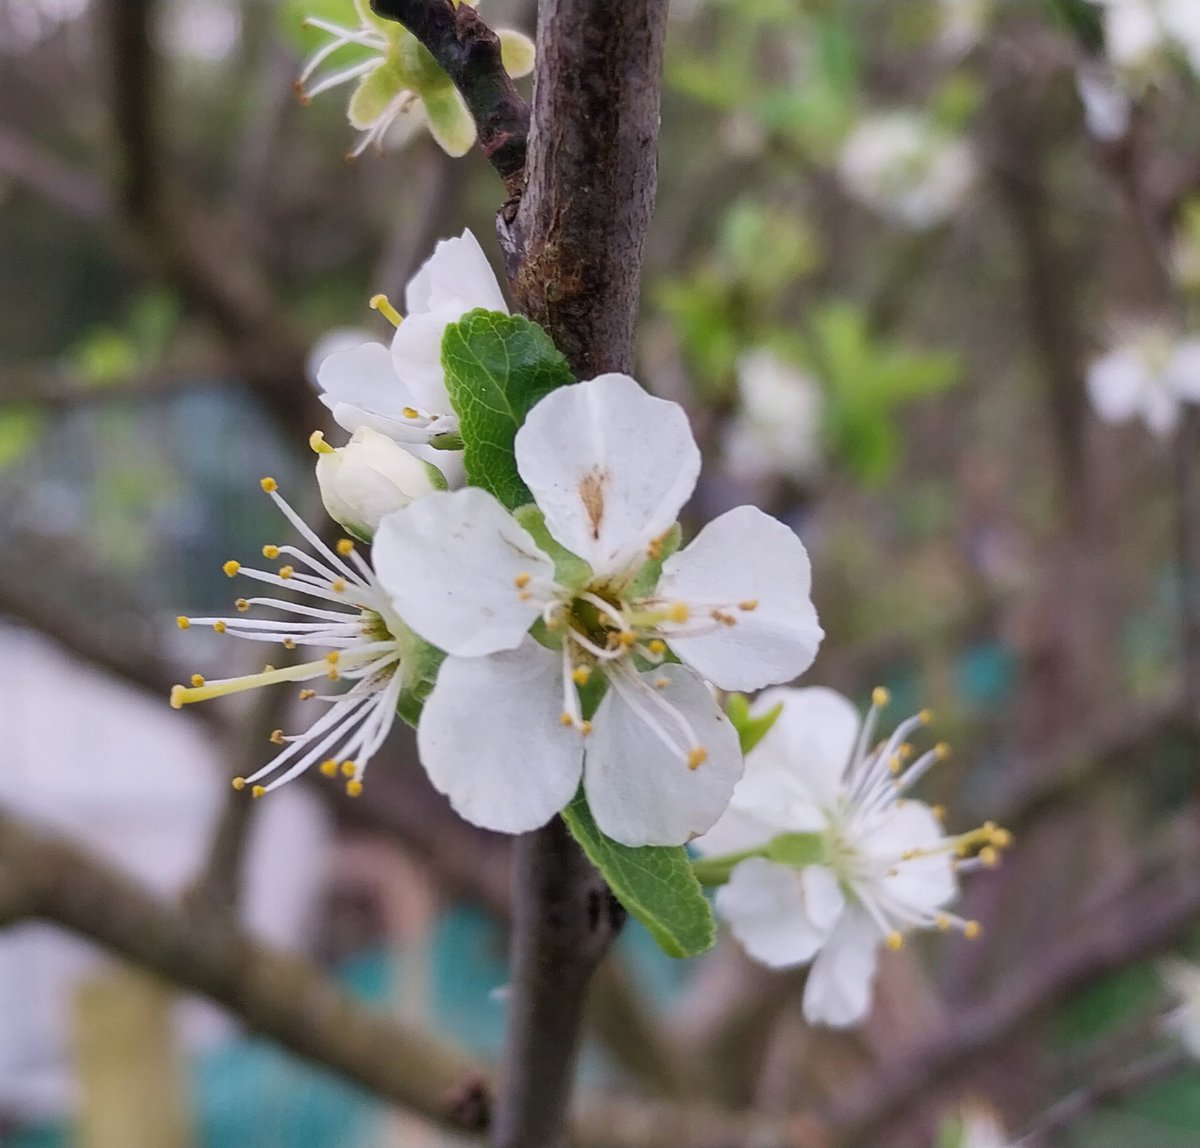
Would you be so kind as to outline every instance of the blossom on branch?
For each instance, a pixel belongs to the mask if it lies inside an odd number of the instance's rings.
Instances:
[[[458,438],[459,424],[447,393],[441,359],[441,343],[446,327],[475,308],[509,313],[499,284],[474,234],[465,229],[461,236],[439,241],[432,255],[407,284],[405,294],[406,316],[401,316],[384,296],[375,296],[371,303],[396,326],[390,349],[372,341],[326,355],[316,370],[321,399],[341,427],[353,433],[366,426],[402,443],[431,443]]]
[[[1154,434],[1164,438],[1173,432],[1179,420],[1183,402],[1200,402],[1200,338],[1176,340],[1157,328],[1143,328],[1123,345],[1092,363],[1087,374],[1088,392],[1097,414],[1106,422],[1121,424],[1139,416]]]
[[[491,494],[476,488],[430,495],[383,520],[375,540],[375,566],[398,611],[420,635],[448,653],[417,729],[421,758],[432,780],[466,819],[489,828],[518,833],[540,826],[571,801],[582,777],[591,811],[603,832],[626,845],[679,844],[708,829],[723,811],[743,766],[737,736],[704,682],[726,689],[751,689],[792,679],[811,664],[822,635],[810,598],[811,567],[803,544],[787,527],[752,507],[740,507],[714,520],[678,554],[676,519],[694,487],[701,461],[685,415],[678,405],[652,397],[627,375],[611,374],[554,390],[533,408],[515,438],[516,467],[537,504],[512,516]]]
[[[351,156],[357,157],[373,144],[381,148],[390,134],[404,141],[421,125],[426,125],[441,148],[454,158],[467,154],[476,139],[476,125],[461,94],[428,51],[402,24],[376,16],[364,0],[353,0],[359,24],[351,29],[312,16],[304,23],[329,35],[331,39],[308,60],[295,86],[305,101],[330,89],[352,82],[356,84],[347,109],[350,125],[363,133]],[[524,34],[510,30],[498,30],[503,66],[514,79],[528,74],[534,65],[534,45]],[[366,50],[366,58],[319,78],[311,87],[305,87],[329,57],[351,46]]]
[[[776,721],[747,759],[746,771],[724,816],[696,844],[711,865],[716,858],[730,863],[728,882],[717,891],[717,909],[751,957],[776,968],[814,961],[804,992],[803,1010],[810,1022],[844,1027],[860,1020],[868,1010],[880,943],[897,950],[910,929],[957,928],[973,938],[980,927],[945,910],[958,891],[957,873],[974,867],[995,865],[1010,836],[990,823],[965,834],[946,836],[932,808],[908,796],[909,789],[949,751],[940,744],[915,758],[907,739],[931,719],[925,711],[902,722],[884,743],[873,745],[880,710],[889,701],[886,690],[876,690],[865,722],[849,700],[826,687],[772,689],[760,695],[754,710],[761,714],[780,706]]]

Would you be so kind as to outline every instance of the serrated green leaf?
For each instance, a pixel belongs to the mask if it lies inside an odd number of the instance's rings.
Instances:
[[[566,361],[540,326],[523,317],[476,309],[446,328],[442,346],[442,359],[448,393],[460,421],[467,481],[490,492],[511,510],[531,501],[531,495],[517,472],[513,448],[516,433],[531,408],[549,392],[574,380]]]
[[[665,953],[676,958],[695,956],[709,949],[715,943],[716,929],[711,909],[692,870],[684,847],[648,846],[637,848],[622,845],[605,836],[596,825],[582,791],[563,812],[564,820],[592,863],[601,871],[613,893],[630,914],[645,926]]]

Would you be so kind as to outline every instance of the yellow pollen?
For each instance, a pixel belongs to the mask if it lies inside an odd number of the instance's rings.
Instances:
[[[758,599],[748,599],[738,603],[738,608],[743,611],[749,612],[757,608],[758,604]]]
[[[666,613],[669,620],[678,623],[684,623],[689,619],[690,615],[689,607],[684,602],[676,602],[671,605]]]
[[[335,682],[340,680],[340,675],[336,667],[330,667],[326,675],[329,680]]]
[[[662,690],[667,688],[670,684],[670,679],[665,676],[661,676],[655,679],[654,684],[655,688]]]
[[[590,668],[583,665],[575,667],[572,672],[572,679],[577,686],[585,686],[589,681],[591,674]]]
[[[941,805],[936,805],[931,808],[932,815],[940,822],[944,822],[947,812],[945,806]]]
[[[697,746],[690,750],[687,756],[687,764],[689,769],[695,770],[708,759],[708,751],[702,746]]]
[[[283,580],[289,580],[294,574],[294,567],[288,565],[284,565],[278,569],[278,576]]]
[[[327,759],[320,764],[319,769],[324,776],[330,778],[336,777],[338,770],[338,765],[336,761],[332,759]]]
[[[661,558],[663,550],[663,539],[660,537],[651,540],[647,547],[647,553],[650,559],[656,561]]]
[[[1009,848],[1012,844],[1013,839],[1010,831],[1002,828],[998,828],[991,833],[991,844],[999,849]]]
[[[260,484],[263,491],[269,493],[275,492],[278,488],[278,484],[274,478],[269,476],[261,479]]]
[[[266,674],[275,672],[276,668],[274,665],[267,663],[263,667],[262,673]]]
[[[198,688],[204,686],[206,679],[201,674],[197,673],[192,675],[190,680],[192,686]]]
[[[355,549],[355,544],[350,538],[343,538],[338,540],[336,547],[337,552],[340,556],[345,557],[349,556]]]
[[[288,650],[293,650],[296,648],[297,644],[295,640],[289,637],[285,637],[282,642],[283,647]]]
[[[935,919],[935,923],[938,930],[942,932],[947,932],[951,925],[951,921],[948,915],[944,913],[939,913]]]
[[[280,551],[279,546],[267,544],[262,547],[262,555],[269,560],[274,560],[279,557]]]
[[[934,752],[937,759],[943,761],[949,758],[952,752],[949,743],[941,742],[934,747]]]
[[[226,632],[227,626],[224,621],[219,620],[213,623],[213,630],[219,634],[222,634]]]
[[[1000,862],[1000,855],[998,850],[994,847],[990,845],[980,849],[978,856],[981,863],[987,868],[994,868],[998,866]]]
[[[243,791],[247,783],[244,777],[239,776],[233,778],[231,783],[234,790],[239,791]]]
[[[911,744],[905,742],[898,748],[897,752],[901,760],[906,762],[912,758],[914,751]]]
[[[170,697],[170,707],[176,709],[181,709],[184,704],[184,696],[186,692],[185,688],[181,685],[174,685],[171,690]]]
[[[317,454],[328,454],[335,453],[335,449],[326,442],[323,432],[319,430],[315,430],[310,436],[309,441],[310,448]]]
[[[403,317],[391,303],[384,293],[373,295],[369,301],[369,306],[380,313],[395,327],[399,327],[403,321]]]
[[[250,602],[244,598],[240,598],[235,601],[235,608],[240,612],[247,612],[250,608]]]
[[[574,725],[574,720],[571,714],[565,711],[560,714],[560,722],[564,727],[568,727]]]
[[[344,579],[338,578],[331,584],[331,588],[337,593],[343,593],[346,589],[347,585]]]
[[[932,724],[934,720],[934,715],[932,710],[927,708],[921,710],[917,716],[919,721],[927,725]]]
[[[237,575],[240,569],[240,564],[234,560],[229,560],[223,564],[222,568],[227,577],[232,578]]]
[[[533,577],[528,572],[522,572],[514,577],[514,585],[519,589],[523,589],[529,584]]]
[[[651,653],[656,656],[662,656],[666,651],[666,644],[660,639],[655,638],[648,643],[648,648]]]
[[[345,789],[347,795],[352,798],[360,797],[364,789],[362,781],[355,779],[347,781]]]
[[[521,601],[529,601],[532,597],[532,592],[527,590],[518,591],[518,599]]]
[[[342,761],[340,767],[342,775],[349,778],[353,777],[356,771],[356,764],[351,760],[347,759]]]
[[[251,791],[252,797],[256,799],[263,797],[266,791],[264,787],[260,785],[254,785]]]
[[[177,616],[176,621],[177,627],[181,630],[187,630],[190,626],[190,619],[185,616]]]
[[[402,415],[410,420],[414,420],[420,417],[420,412],[415,408],[407,406],[402,409]]]
[[[628,630],[618,632],[617,637],[618,643],[626,648],[630,648],[636,644],[637,638],[636,634],[632,631]]]
[[[581,724],[580,728],[583,735],[588,736],[592,732],[593,726],[592,722],[590,720],[584,720]]]
[[[890,692],[885,688],[881,686],[873,689],[871,697],[872,703],[875,707],[880,708],[886,707],[890,701]]]
[[[283,745],[285,742],[283,731],[282,729],[274,729],[268,739],[272,744],[279,745]]]
[[[310,700],[317,696],[316,691],[312,689],[303,689],[299,691],[299,699],[303,701]]]
[[[889,760],[888,764],[889,772],[894,775],[898,775],[902,767],[902,762],[899,754],[894,754]]]
[[[895,952],[903,948],[904,942],[902,934],[897,931],[892,931],[887,936],[885,942],[887,948],[891,951]]]
[[[325,661],[331,665],[337,665],[340,660],[340,653],[337,651],[332,651],[325,655]]]
[[[982,928],[979,922],[974,920],[970,920],[964,923],[963,930],[964,935],[967,939],[972,940],[976,939],[982,934]]]

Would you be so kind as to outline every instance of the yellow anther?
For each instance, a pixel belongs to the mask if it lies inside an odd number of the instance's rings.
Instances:
[[[758,599],[747,599],[738,603],[738,608],[743,611],[749,612],[757,608],[758,604]]]
[[[519,601],[528,601],[532,599],[532,592],[528,590],[520,590],[517,596]]]
[[[252,797],[256,799],[263,797],[265,795],[266,791],[264,787],[260,785],[254,785],[251,791]]]
[[[327,679],[330,681],[335,682],[340,680],[340,674],[336,667],[331,666],[326,675]]]
[[[177,616],[176,621],[177,627],[181,630],[187,630],[190,626],[190,619],[185,616]]]
[[[171,690],[170,697],[170,707],[176,709],[181,709],[184,704],[184,696],[186,692],[185,688],[181,685],[174,685]]]
[[[299,699],[303,701],[310,700],[318,695],[317,694],[316,690],[307,688],[299,691]]]
[[[917,716],[919,721],[927,725],[932,724],[934,720],[934,712],[930,709],[927,708],[920,711]]]
[[[284,565],[278,569],[278,576],[285,581],[291,578],[295,573],[293,565]]]
[[[912,758],[914,751],[911,744],[905,742],[898,747],[897,752],[901,760],[906,762]]]
[[[654,638],[647,645],[651,654],[661,657],[666,651],[666,644],[660,639]]]
[[[269,560],[274,560],[278,558],[280,553],[279,546],[269,544],[262,547],[262,555]]]
[[[571,727],[574,723],[574,717],[569,713],[565,711],[560,714],[560,723],[565,727]]]
[[[231,783],[233,788],[238,791],[244,790],[247,783],[244,777],[239,776],[233,778]]]
[[[670,685],[670,678],[666,676],[660,676],[655,679],[654,683],[655,689],[664,690]]]
[[[347,759],[341,762],[340,769],[343,776],[350,778],[354,777],[357,769],[356,763],[351,760]]]
[[[687,764],[689,769],[695,770],[707,760],[708,752],[703,746],[696,746],[690,750],[687,756]]]
[[[517,589],[523,589],[532,581],[532,576],[526,572],[521,572],[514,577],[513,581]]]
[[[204,686],[206,679],[201,674],[197,673],[192,675],[190,680],[192,686],[198,688]]]
[[[903,764],[899,754],[895,754],[888,760],[888,767],[889,771],[892,775],[896,775],[900,773]]]
[[[1000,852],[994,847],[989,845],[982,848],[978,854],[979,859],[985,868],[994,868],[998,866],[1000,862]]]
[[[335,453],[334,448],[326,442],[323,432],[319,430],[315,430],[310,436],[309,441],[310,448],[316,453],[320,454]]]
[[[276,669],[275,665],[269,664],[264,664],[262,672],[264,674],[273,673]]]
[[[369,301],[369,306],[383,315],[394,327],[399,327],[403,321],[403,317],[390,302],[384,293],[373,295]]]
[[[235,601],[235,608],[240,612],[245,612],[250,609],[251,603],[246,598],[240,598]]]
[[[585,686],[590,679],[591,673],[591,669],[587,666],[581,665],[575,667],[572,672],[572,679],[577,686]]]
[[[335,650],[336,651],[331,651],[325,655],[325,661],[332,666],[338,664],[340,660],[340,652]]]
[[[944,822],[947,812],[946,807],[942,805],[936,805],[931,808],[931,812],[935,819],[940,822]]]
[[[899,931],[892,931],[887,936],[885,942],[887,948],[891,951],[895,952],[903,948],[904,943],[904,939],[902,935]]]
[[[290,637],[285,637],[282,641],[283,647],[288,650],[294,650],[297,645],[296,641]]]
[[[235,560],[229,560],[223,564],[222,568],[227,577],[232,578],[237,575],[240,569],[240,564]]]
[[[336,544],[336,549],[338,554],[343,557],[349,556],[355,550],[355,544],[350,538],[340,538]]]
[[[935,919],[935,923],[938,930],[942,932],[947,932],[951,926],[951,919],[946,913],[939,913]]]
[[[226,633],[227,626],[224,621],[219,620],[213,623],[213,628],[216,633],[221,634]]]
[[[322,774],[329,778],[336,777],[338,772],[338,763],[333,759],[327,759],[320,764],[319,769]]]
[[[885,688],[880,686],[873,689],[871,697],[872,703],[875,707],[880,708],[886,707],[890,701],[890,692]]]
[[[402,407],[402,414],[406,419],[414,420],[420,417],[420,413],[417,409],[410,406]]]
[[[593,724],[590,720],[584,720],[580,726],[581,733],[585,736],[588,736],[592,732]]]
[[[274,478],[269,476],[261,479],[260,484],[263,491],[269,493],[275,492],[278,488],[278,484]]]
[[[972,920],[964,922],[963,933],[966,938],[970,940],[975,940],[982,934],[982,927],[978,921]]]
[[[671,605],[666,613],[669,620],[678,623],[684,623],[689,619],[690,615],[689,607],[684,602],[676,602]]]
[[[346,783],[345,790],[347,795],[352,798],[356,798],[361,796],[364,787],[362,781],[355,779],[351,779]]]
[[[283,730],[277,728],[271,732],[268,739],[272,744],[279,745],[285,744],[285,740]]]
[[[626,648],[631,648],[636,644],[637,636],[635,632],[630,630],[624,630],[617,633],[616,637],[619,644]]]
[[[344,593],[347,587],[347,584],[344,579],[338,578],[331,585],[331,587],[335,593]]]
[[[650,559],[654,561],[661,559],[663,548],[663,544],[661,538],[655,538],[650,541],[647,547],[647,554]]]
[[[950,745],[944,742],[941,742],[934,746],[934,752],[937,759],[943,761],[950,757],[952,751]]]
[[[1002,828],[998,828],[991,833],[991,844],[999,849],[1003,849],[1011,847],[1013,839],[1011,832]]]

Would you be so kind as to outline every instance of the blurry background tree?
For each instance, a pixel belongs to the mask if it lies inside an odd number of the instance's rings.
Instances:
[[[1018,838],[1009,863],[969,884],[965,914],[985,923],[980,943],[949,937],[886,957],[871,1023],[851,1034],[806,1029],[798,1007],[803,973],[756,970],[730,942],[689,965],[672,964],[631,925],[595,981],[576,1140],[587,1145],[953,1146],[977,1134],[988,1106],[1013,1140],[1100,1147],[1194,1145],[1200,1137],[1200,1076],[1160,1024],[1177,1000],[1154,959],[1200,946],[1196,772],[1200,710],[1200,431],[1194,410],[1152,398],[1164,365],[1195,325],[1200,279],[1200,7],[1185,0],[676,0],[668,29],[658,210],[650,234],[637,373],[656,392],[685,404],[708,456],[696,503],[704,517],[750,498],[795,525],[815,558],[815,596],[828,637],[809,681],[861,696],[886,683],[904,712],[932,704],[957,751],[930,794],[966,819],[997,812]],[[224,602],[223,559],[255,550],[276,526],[241,496],[263,472],[308,483],[307,433],[327,422],[310,377],[330,329],[388,330],[364,304],[374,290],[397,290],[438,238],[469,224],[486,241],[501,188],[478,149],[452,161],[419,129],[344,163],[355,142],[341,89],[301,107],[292,90],[304,57],[323,42],[303,16],[355,23],[351,0],[0,0],[0,650],[0,1124],[8,1144],[338,1146],[444,1143],[483,1127],[505,1011],[508,843],[465,826],[428,787],[408,735],[399,732],[359,803],[320,779],[256,807],[225,800],[224,780],[255,762],[284,702],[169,714],[166,691],[207,652],[179,649],[173,616]],[[215,999],[241,1028],[99,958],[80,936],[173,986]],[[535,4],[489,0],[487,21],[533,32]],[[1138,372],[1091,369],[1115,351]],[[1105,425],[1142,410],[1154,429]]]

